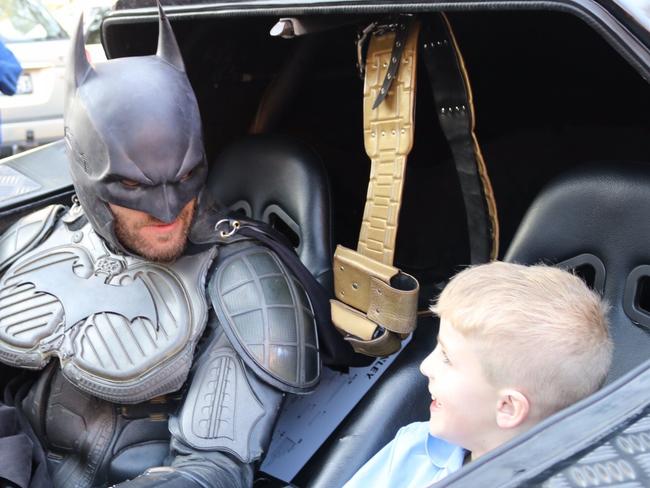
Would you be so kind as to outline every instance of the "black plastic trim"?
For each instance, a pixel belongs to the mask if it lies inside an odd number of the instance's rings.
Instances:
[[[606,271],[604,263],[596,255],[585,253],[558,263],[557,266],[563,269],[570,270],[574,270],[584,265],[590,265],[594,270],[595,275],[593,289],[601,295],[604,294],[606,275]]]
[[[493,1],[427,2],[411,2],[395,3],[346,1],[330,2],[308,2],[302,1],[264,0],[233,3],[218,2],[185,6],[170,6],[166,8],[169,17],[176,20],[209,17],[284,16],[292,16],[330,14],[374,14],[404,12],[412,13],[442,11],[473,11],[522,10],[557,11],[575,15],[597,32],[646,80],[650,82],[650,47],[637,37],[608,10],[593,0]],[[102,41],[110,59],[112,46],[107,42],[106,34],[112,25],[157,21],[158,15],[156,8],[140,8],[113,12],[104,21],[102,28]]]
[[[636,324],[650,330],[650,314],[642,310],[639,306],[638,299],[638,295],[640,291],[641,279],[645,277],[650,278],[650,265],[640,265],[632,270],[628,276],[626,281],[623,299],[623,308],[628,317]]]

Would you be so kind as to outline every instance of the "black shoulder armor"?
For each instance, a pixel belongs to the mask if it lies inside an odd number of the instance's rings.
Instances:
[[[273,252],[265,247],[247,243],[228,245],[239,249],[234,252],[222,253],[208,286],[208,292],[217,316],[233,346],[245,362],[262,380],[283,391],[294,393],[307,393],[314,389],[320,378],[320,361],[314,313],[309,300],[302,286]]]

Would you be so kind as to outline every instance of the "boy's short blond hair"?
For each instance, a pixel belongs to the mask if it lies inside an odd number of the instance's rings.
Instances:
[[[613,348],[608,329],[607,306],[597,293],[589,289],[579,277],[558,268],[542,265],[529,266],[500,262],[469,267],[454,277],[444,289],[432,310],[457,330],[475,346],[487,380],[495,387],[513,387],[523,392],[531,401],[531,414],[541,419],[591,394],[603,384],[610,366]]]

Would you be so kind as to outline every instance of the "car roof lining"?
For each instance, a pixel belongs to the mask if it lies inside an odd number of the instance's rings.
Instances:
[[[203,17],[224,17],[228,18],[257,16],[274,17],[325,15],[379,15],[397,13],[420,13],[442,11],[446,12],[515,11],[558,11],[578,17],[596,31],[634,67],[645,79],[650,81],[650,35],[642,29],[635,30],[642,35],[637,37],[616,18],[613,13],[594,0],[560,0],[554,1],[544,0],[532,2],[520,1],[490,1],[485,3],[473,1],[422,3],[414,2],[391,4],[369,5],[365,3],[346,2],[333,4],[293,2],[264,0],[259,2],[239,2],[235,7],[232,3],[214,2],[202,4],[171,6],[166,9],[171,20],[189,19]],[[103,31],[118,23],[151,22],[157,20],[157,12],[155,8],[148,7],[135,9],[117,10],[108,15],[104,22]],[[102,42],[108,54],[112,58],[112,47],[103,33]]]

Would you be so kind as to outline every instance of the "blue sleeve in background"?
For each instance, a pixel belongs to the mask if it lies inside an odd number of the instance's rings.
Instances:
[[[0,40],[0,91],[7,95],[11,95],[15,94],[17,87],[17,82],[21,72],[22,72],[22,68],[20,64],[13,53]]]

